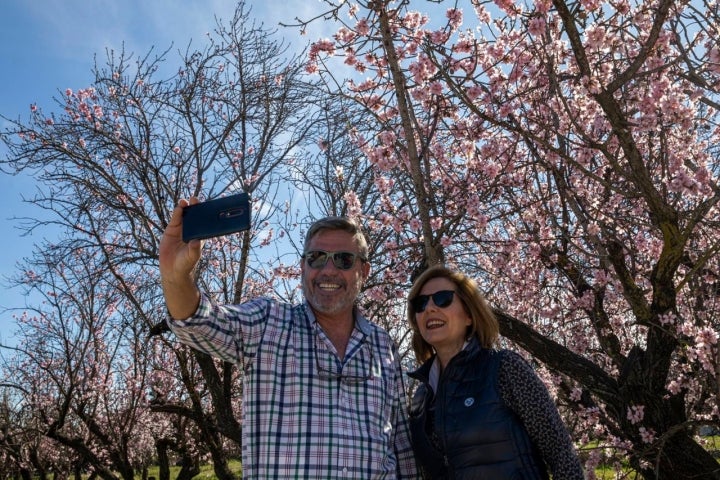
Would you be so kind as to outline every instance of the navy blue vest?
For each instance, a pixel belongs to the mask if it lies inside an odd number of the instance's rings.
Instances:
[[[497,387],[498,372],[503,352],[480,348],[475,338],[466,348],[456,355],[442,373],[436,394],[428,384],[428,376],[434,357],[409,375],[423,382],[415,392],[410,411],[410,428],[415,456],[426,477],[432,479],[492,479],[548,479],[547,469],[518,417],[504,404]]]

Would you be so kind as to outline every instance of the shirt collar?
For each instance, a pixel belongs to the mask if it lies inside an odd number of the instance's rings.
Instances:
[[[433,391],[437,391],[437,386],[439,382],[441,372],[440,371],[440,366],[439,359],[435,356],[428,375],[428,382],[431,387]],[[468,345],[469,345],[470,341],[466,340],[462,346],[461,351],[465,350]]]
[[[353,309],[353,313],[355,321],[355,326],[353,327],[365,336],[371,335],[372,330],[369,321],[360,312],[356,305]],[[306,299],[304,303],[304,308],[310,325],[316,324],[317,320],[312,309]]]

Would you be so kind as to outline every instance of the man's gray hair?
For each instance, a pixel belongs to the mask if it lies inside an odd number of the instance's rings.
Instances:
[[[304,250],[307,251],[308,246],[313,237],[323,230],[339,230],[349,233],[353,236],[358,249],[360,256],[367,260],[369,249],[367,239],[360,225],[354,220],[347,217],[335,216],[329,216],[315,221],[310,227],[305,236]]]

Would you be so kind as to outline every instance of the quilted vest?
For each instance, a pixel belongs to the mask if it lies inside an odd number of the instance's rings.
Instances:
[[[518,417],[504,404],[497,387],[498,372],[503,352],[480,348],[476,340],[471,340],[470,344],[450,361],[440,378],[436,394],[428,384],[428,376],[434,357],[409,376],[421,381],[413,397],[410,412],[410,430],[416,459],[426,478],[437,480],[448,479],[498,480],[503,479],[548,479],[547,469]]]

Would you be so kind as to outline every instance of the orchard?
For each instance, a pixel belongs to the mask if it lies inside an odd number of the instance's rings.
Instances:
[[[414,368],[403,304],[413,278],[431,264],[446,263],[476,278],[501,321],[502,345],[524,354],[549,386],[577,445],[590,480],[603,465],[617,478],[671,479],[720,478],[720,467],[701,433],[720,427],[718,333],[720,313],[720,42],[720,12],[715,2],[641,1],[334,1],[324,0],[317,16],[282,23],[287,42],[253,21],[250,9],[240,2],[233,20],[219,23],[207,46],[175,58],[168,52],[137,57],[111,51],[88,87],[64,90],[52,106],[33,105],[27,120],[3,117],[8,126],[0,135],[9,152],[0,169],[33,175],[40,187],[31,201],[44,213],[28,229],[51,223],[61,229],[56,241],[38,245],[13,281],[43,301],[14,318],[23,342],[3,348],[0,382],[0,470],[25,479],[57,473],[130,480],[157,463],[165,480],[172,458],[182,463],[181,478],[192,478],[203,463],[212,463],[219,480],[237,478],[228,464],[241,449],[242,366],[221,363],[179,345],[167,331],[157,261],[158,241],[176,203],[194,194],[206,200],[243,190],[253,198],[253,227],[246,233],[207,241],[196,281],[222,301],[237,302],[263,294],[296,301],[303,233],[313,219],[329,214],[357,217],[370,235],[372,271],[359,306],[398,340],[407,368]],[[319,23],[335,31],[325,39],[303,37]],[[298,54],[296,43],[307,41],[308,49]]]

